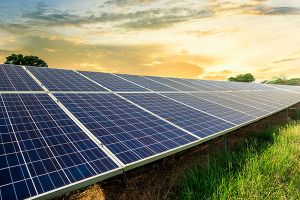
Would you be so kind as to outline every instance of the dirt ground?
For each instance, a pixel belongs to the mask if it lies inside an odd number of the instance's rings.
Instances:
[[[225,151],[224,144],[224,135],[184,151],[157,161],[138,168],[134,169],[116,177],[103,181],[83,189],[75,191],[58,198],[56,199],[63,200],[69,199],[76,200],[90,200],[95,199],[104,200],[113,200],[117,199],[124,200],[140,200],[163,200],[172,199],[176,182],[181,175],[193,165],[207,159],[209,154],[211,155],[217,152]],[[282,123],[286,121],[288,116],[292,116],[296,109],[290,109],[288,112],[285,110],[269,117],[232,132],[226,134],[227,140],[227,149],[235,149],[247,138],[258,133],[262,129],[269,126]],[[300,104],[294,107],[300,108]]]

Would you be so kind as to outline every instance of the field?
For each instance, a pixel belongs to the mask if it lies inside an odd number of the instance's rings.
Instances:
[[[247,140],[241,148],[232,152],[229,152],[225,155],[221,153],[209,157],[206,162],[198,164],[186,173],[183,176],[179,181],[174,198],[179,199],[300,199],[300,122],[290,122],[282,127],[275,127],[261,131],[261,133]]]

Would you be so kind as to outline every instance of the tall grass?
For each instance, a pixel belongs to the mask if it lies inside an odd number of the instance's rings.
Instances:
[[[177,191],[175,198],[182,199],[275,199],[300,199],[300,123],[291,122],[286,125],[264,130],[259,134],[248,140],[245,143],[240,149],[226,154],[220,153],[216,155],[212,155],[206,162],[196,165],[181,178],[178,184]]]

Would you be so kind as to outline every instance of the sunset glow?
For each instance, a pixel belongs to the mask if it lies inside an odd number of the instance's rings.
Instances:
[[[93,0],[81,1],[67,0],[63,2],[52,0],[47,1],[33,0],[26,1],[16,0],[2,0],[0,4],[0,63],[5,62],[5,57],[13,53],[19,53],[38,56],[47,62],[50,67],[120,73],[224,80],[239,73],[252,73],[259,81],[269,79],[274,76],[286,75],[290,78],[300,77],[300,0],[254,0],[250,1],[242,0],[207,0],[203,1],[189,0],[185,1],[171,0],[109,0],[103,1]]]

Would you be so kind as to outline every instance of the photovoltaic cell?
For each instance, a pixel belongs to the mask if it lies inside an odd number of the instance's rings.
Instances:
[[[274,90],[270,91],[256,91],[254,94],[253,92],[250,94],[257,96],[257,95],[273,101],[281,102],[282,104],[286,105],[286,103],[296,103],[300,101],[300,94],[295,93],[287,91],[281,90]]]
[[[300,86],[283,85],[273,84],[268,85],[266,86],[272,86],[274,88],[278,88],[278,90],[282,90],[282,89],[296,92],[300,92]]]
[[[119,97],[113,94],[54,94],[95,136],[119,158],[122,162],[127,164],[155,155],[191,142],[196,141],[196,138],[183,131],[182,131],[139,108]]]
[[[190,87],[174,81],[170,80],[166,78],[151,76],[144,76],[147,77],[149,79],[153,80],[170,87],[175,88],[180,91],[198,91],[198,89]]]
[[[79,72],[96,82],[109,89],[113,91],[147,91],[146,89],[123,79],[108,73],[89,72],[81,71]]]
[[[226,98],[234,100],[250,106],[258,108],[269,112],[270,113],[271,113],[277,110],[279,105],[276,103],[265,100],[262,98],[256,98],[254,97],[248,98],[247,95],[242,92],[225,92],[227,93],[222,93],[222,95],[221,96]]]
[[[169,79],[185,85],[196,89],[196,90],[203,91],[212,91],[215,90],[211,87],[207,85],[199,83],[195,83],[187,80],[186,79],[174,78],[167,78]]]
[[[167,86],[146,78],[141,76],[127,75],[123,74],[119,74],[117,75],[126,79],[144,87],[153,91],[178,91],[178,90]]]
[[[29,175],[24,159],[22,156],[21,150],[17,140],[16,135],[13,130],[10,124],[9,117],[8,117],[2,100],[0,98],[0,128],[1,132],[0,137],[0,178],[0,199],[23,199],[31,196],[36,195],[33,184],[32,180]]]
[[[276,90],[274,91],[266,91],[263,93],[258,92],[260,91],[250,91],[238,92],[242,94],[241,97],[246,98],[250,98],[256,101],[266,104],[270,105],[276,108],[284,108],[287,104],[296,103],[299,101],[299,98],[296,98],[300,96],[300,95],[286,91],[281,91],[277,92]],[[280,96],[284,98],[277,98],[277,96]],[[278,94],[276,95],[275,95],[276,93]]]
[[[271,88],[266,85],[258,83],[253,83],[237,82],[231,82],[229,83],[237,86],[238,86],[239,90],[242,90],[240,91],[245,90],[272,90],[272,88]]]
[[[225,121],[202,112],[186,106],[169,99],[158,94],[146,94],[121,94],[126,98],[154,113],[183,128],[191,132],[196,135],[201,137],[205,137],[228,129],[233,127],[234,125]]]
[[[253,120],[255,117],[239,111],[214,103],[210,101],[199,98],[188,94],[180,93],[165,93],[164,95],[176,100],[185,104],[193,107],[210,114],[226,120],[236,124],[239,125],[246,122]]]
[[[114,169],[118,166],[102,152],[99,147],[88,138],[81,130],[58,106],[47,94],[1,94],[1,143],[1,184],[0,189],[2,199],[6,199],[6,195],[10,194],[9,199],[21,199],[46,192]]]
[[[56,69],[50,68],[49,68],[28,67],[28,69],[46,88],[51,91],[106,91],[105,89],[89,80],[77,73],[71,70]]]
[[[2,64],[1,66],[0,64],[0,91],[41,91],[42,89],[27,73],[21,66],[14,66]]]
[[[193,79],[183,79],[186,81],[190,82],[194,84],[201,85],[202,87],[202,85],[207,87],[211,89],[213,91],[223,91],[225,90],[221,87],[210,83],[212,82],[210,81],[205,80]]]
[[[191,94],[191,95],[202,98],[203,99],[211,101],[239,111],[258,117],[268,114],[270,112],[258,108],[254,105],[251,106],[241,102],[238,100],[234,98],[224,98],[223,96],[224,92],[216,92],[212,93],[200,93],[196,94],[196,93]]]

